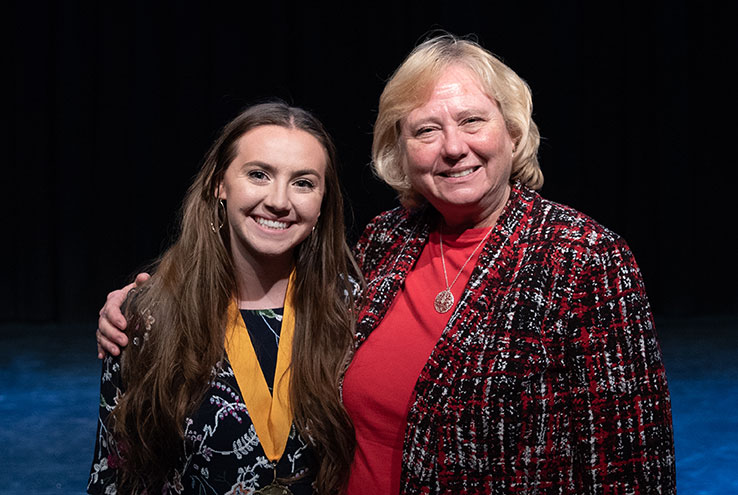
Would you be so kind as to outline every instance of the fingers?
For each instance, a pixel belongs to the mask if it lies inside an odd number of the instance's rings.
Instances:
[[[128,346],[128,339],[123,330],[125,327],[125,319],[120,313],[120,309],[115,307],[111,312],[103,311],[98,321],[98,332],[102,340],[101,343],[104,349],[108,350],[106,344],[123,347]],[[110,315],[115,311],[120,318],[120,320]],[[121,319],[123,323],[123,328],[121,328]],[[116,351],[113,355],[118,355]]]
[[[120,348],[116,344],[112,342],[104,336],[100,330],[98,329],[96,333],[97,346],[98,350],[98,358],[102,359],[106,353],[111,355],[116,356],[120,354]]]
[[[121,311],[121,307],[129,290],[133,288],[135,284],[130,284],[122,289],[114,291],[108,294],[106,302],[99,314],[97,336],[100,349],[103,353],[107,352],[113,355],[118,355],[120,351],[119,346],[124,347],[128,344],[128,340],[126,336],[123,332],[127,325],[126,320]]]
[[[134,283],[127,285],[123,288],[109,293],[105,303],[99,314],[100,316],[99,323],[101,323],[104,319],[117,329],[124,330],[126,327],[127,323],[121,311],[121,307],[129,291],[134,287]]]
[[[147,273],[143,272],[137,275],[135,281],[135,285],[137,288],[144,284],[150,277],[151,276]]]
[[[106,353],[116,356],[120,354],[120,348],[128,345],[128,338],[123,332],[127,326],[127,322],[121,311],[121,308],[129,291],[144,284],[151,276],[146,273],[139,273],[136,278],[135,282],[127,285],[121,289],[110,292],[107,297],[106,301],[99,313],[98,326],[96,333],[98,358],[102,359]]]

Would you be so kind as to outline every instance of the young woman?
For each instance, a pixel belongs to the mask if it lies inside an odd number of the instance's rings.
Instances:
[[[336,169],[334,145],[320,122],[308,112],[278,102],[249,107],[226,126],[212,146],[184,201],[179,238],[158,262],[153,277],[129,296],[126,306],[130,344],[120,356],[107,356],[103,365],[98,433],[88,492],[99,493],[336,493],[345,485],[354,449],[353,428],[337,393],[337,381],[345,366],[352,339],[350,318],[355,267],[345,242],[342,202]]]

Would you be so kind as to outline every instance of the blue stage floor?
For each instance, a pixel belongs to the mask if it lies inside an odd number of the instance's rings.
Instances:
[[[94,328],[0,325],[0,494],[84,494],[92,454],[96,422],[100,363],[95,359]],[[672,398],[677,462],[678,492],[682,495],[719,495],[738,494],[738,372],[738,318],[706,318],[686,320],[657,320]]]

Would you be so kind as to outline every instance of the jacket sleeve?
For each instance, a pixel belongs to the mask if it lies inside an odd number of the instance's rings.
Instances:
[[[99,415],[94,453],[87,490],[91,494],[116,494],[117,470],[120,463],[120,458],[118,450],[109,427],[109,418],[116,405],[121,393],[120,357],[107,355],[102,364],[100,394]]]
[[[363,274],[365,274],[369,268],[368,264],[371,262],[371,255],[368,251],[372,251],[373,236],[377,228],[377,224],[380,220],[380,216],[377,216],[365,227],[358,241],[352,249],[353,254],[358,266]]]
[[[671,409],[664,368],[654,329],[653,320],[641,275],[631,251],[622,239],[609,240],[589,247],[574,285],[567,351],[567,364],[571,386],[572,443],[578,490],[581,494],[600,493],[671,494],[676,492]]]

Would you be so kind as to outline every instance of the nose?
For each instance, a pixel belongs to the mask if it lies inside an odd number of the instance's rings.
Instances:
[[[444,130],[444,139],[442,152],[444,157],[450,161],[455,162],[465,157],[469,153],[469,148],[462,133],[458,128],[452,127]]]
[[[285,212],[289,211],[289,201],[288,188],[286,184],[274,183],[270,188],[264,202],[265,206],[270,210],[276,213]]]

